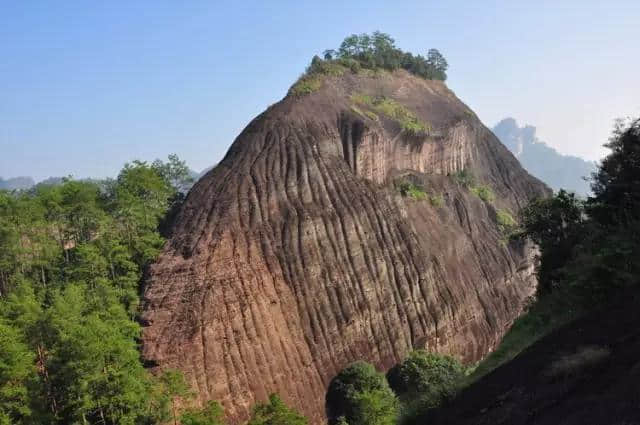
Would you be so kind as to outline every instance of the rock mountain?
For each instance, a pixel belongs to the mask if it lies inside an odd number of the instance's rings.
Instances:
[[[505,118],[493,127],[493,131],[500,140],[518,159],[526,170],[549,185],[555,190],[565,189],[573,192],[585,198],[590,192],[590,183],[584,178],[590,178],[592,173],[596,172],[596,163],[578,157],[567,155],[562,155],[536,137],[536,127],[529,125],[520,128],[514,118]]]
[[[151,266],[144,295],[143,355],[150,365],[182,369],[201,401],[212,399],[222,402],[231,424],[247,419],[252,405],[275,392],[318,424],[324,420],[325,391],[331,378],[350,362],[363,359],[385,370],[402,360],[409,351],[418,347],[455,355],[466,361],[477,361],[494,347],[535,289],[531,246],[507,241],[498,222],[498,211],[510,211],[513,216],[532,197],[548,195],[550,189],[524,171],[516,159],[459,99],[441,81],[427,81],[402,71],[324,76],[318,89],[303,95],[290,94],[253,120],[234,142],[224,159],[195,184],[181,209],[171,237],[157,263]],[[401,124],[379,109],[356,103],[362,97],[392,100],[427,125],[430,131],[416,135],[403,130]],[[474,175],[478,183],[492,188],[496,200],[483,201],[453,176],[463,170]],[[403,196],[397,188],[403,180],[422,188],[428,196]]]

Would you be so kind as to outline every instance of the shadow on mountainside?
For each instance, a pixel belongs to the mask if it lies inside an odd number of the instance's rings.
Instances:
[[[485,424],[497,425],[501,424],[520,425],[528,424],[571,425],[605,424],[620,425],[640,424],[640,298],[640,294],[635,294],[624,301],[566,325],[534,344],[510,362],[492,372],[461,392],[457,398],[444,407],[430,412],[418,420],[416,424],[480,425]]]

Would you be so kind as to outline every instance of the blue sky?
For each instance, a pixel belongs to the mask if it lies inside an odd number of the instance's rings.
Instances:
[[[601,157],[614,117],[640,115],[640,85],[636,79],[640,65],[640,2],[636,1],[463,1],[334,1],[312,2],[288,1],[115,1],[107,2],[0,1],[0,176],[32,175],[38,180],[51,176],[101,177],[114,175],[124,162],[135,158],[151,160],[175,152],[197,171],[219,161],[242,128],[267,106],[281,99],[314,54],[335,46],[348,34],[381,30],[391,34],[400,48],[421,54],[436,46],[450,62],[449,85],[490,127],[506,115],[537,126],[539,136],[560,151],[594,159]]]

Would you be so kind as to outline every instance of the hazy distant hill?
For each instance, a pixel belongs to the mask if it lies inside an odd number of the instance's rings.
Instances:
[[[0,177],[0,190],[21,190],[28,189],[33,186],[35,182],[32,177],[20,176],[22,177],[18,177],[10,178],[6,180]]]
[[[35,181],[31,176],[21,176],[6,179],[0,178],[0,190],[26,190],[38,185],[58,185],[62,183],[64,178],[62,177],[50,177],[37,183]],[[189,174],[193,179],[193,184],[208,171],[214,167],[209,167],[201,172],[190,169],[188,170]],[[100,183],[103,179],[85,178],[79,180],[86,181],[90,181]],[[191,188],[192,184],[183,189],[187,191]]]
[[[556,150],[540,140],[536,137],[536,127],[528,125],[520,128],[514,118],[506,118],[499,122],[492,130],[505,146],[515,155],[526,170],[549,185],[556,191],[561,188],[572,191],[584,197],[590,190],[589,183],[582,178],[589,177],[596,169],[596,163],[578,157],[560,154]]]

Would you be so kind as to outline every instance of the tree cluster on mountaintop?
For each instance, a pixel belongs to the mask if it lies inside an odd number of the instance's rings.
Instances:
[[[373,34],[354,34],[345,38],[338,49],[329,49],[324,51],[323,58],[315,56],[307,72],[310,73],[323,71],[327,64],[336,63],[355,70],[362,68],[373,70],[382,69],[391,71],[397,69],[404,69],[411,73],[426,79],[446,81],[447,75],[448,63],[442,54],[436,49],[430,49],[426,57],[403,51],[395,45],[395,40],[389,35],[376,30]]]

